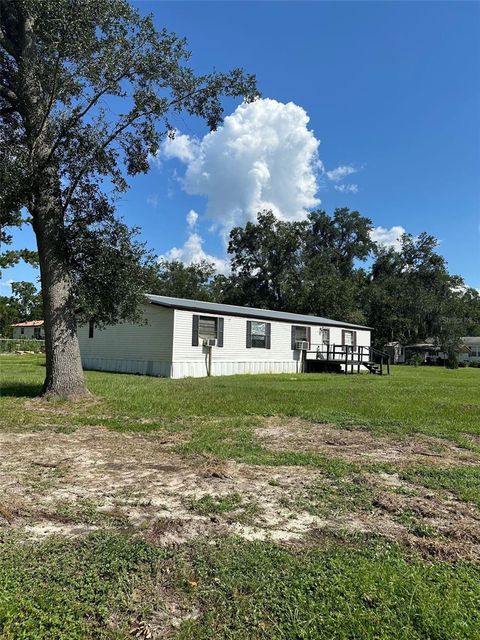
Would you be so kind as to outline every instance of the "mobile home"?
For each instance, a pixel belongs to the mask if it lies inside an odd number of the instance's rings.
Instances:
[[[176,378],[256,373],[296,373],[323,369],[328,366],[345,372],[367,370],[371,368],[371,328],[360,325],[313,316],[147,294],[142,310],[143,321],[136,323],[121,323],[100,329],[92,323],[79,327],[79,337],[83,366],[88,369],[130,373]]]

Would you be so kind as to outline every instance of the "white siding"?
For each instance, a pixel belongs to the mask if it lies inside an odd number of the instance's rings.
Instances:
[[[281,373],[298,372],[300,367],[299,358],[300,353],[291,349],[291,326],[295,323],[275,321],[271,321],[271,349],[246,347],[247,318],[244,317],[202,313],[176,309],[174,327],[172,377],[177,378],[190,376],[199,377],[207,375],[207,349],[202,346],[192,346],[192,331],[193,315],[200,315],[224,318],[224,347],[212,347],[212,375],[227,375],[249,373]],[[357,346],[370,346],[370,330],[357,330]],[[340,345],[342,340],[342,327],[330,326],[330,342]],[[311,342],[313,350],[320,342],[320,326],[311,324]],[[258,318],[259,323],[266,321]],[[247,319],[255,321],[255,317]]]
[[[31,326],[23,327],[24,332],[22,335],[22,327],[13,327],[12,335],[13,339],[36,339],[35,334],[35,327]],[[44,340],[44,329],[41,325],[38,339]]]
[[[79,327],[78,333],[83,366],[87,369],[91,369],[129,373],[136,373],[169,377],[171,373],[173,328],[174,311],[170,309],[150,304],[142,307],[144,323],[135,324],[123,323],[109,326],[103,329],[94,328],[94,338],[89,338],[89,325]]]
[[[460,352],[458,357],[460,361],[473,362],[480,362],[480,337],[462,337],[461,339],[462,343],[470,348],[470,352],[466,353]]]

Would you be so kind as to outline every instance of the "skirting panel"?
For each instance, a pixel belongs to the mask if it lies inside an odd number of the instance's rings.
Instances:
[[[212,363],[212,376],[247,374],[284,373],[297,373],[299,365],[298,361],[282,361],[278,362],[272,361],[230,362],[226,361],[218,361]],[[202,377],[207,376],[207,366],[206,362],[198,361],[193,362],[178,362],[172,364],[172,378],[197,377]]]
[[[170,377],[171,371],[171,362],[165,362],[148,361],[134,360],[111,359],[83,357],[82,364],[85,369],[123,373],[140,374],[161,377]]]

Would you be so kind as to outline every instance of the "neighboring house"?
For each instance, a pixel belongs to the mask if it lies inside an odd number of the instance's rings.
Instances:
[[[33,320],[31,321],[27,321],[11,325],[13,328],[13,339],[44,339],[44,320]]]
[[[318,317],[161,296],[147,295],[147,301],[142,310],[144,320],[136,324],[122,323],[99,329],[91,323],[80,327],[78,332],[83,365],[87,369],[143,374],[175,378],[252,373],[274,373],[307,371],[316,369],[334,354],[336,370],[341,370],[345,352],[362,354],[362,359],[368,360],[371,341],[371,329],[360,325]],[[354,370],[365,369],[357,359]]]
[[[385,345],[386,352],[390,355],[392,363],[397,364],[409,363],[412,356],[415,355],[420,355],[422,358],[424,363],[428,363],[436,360],[440,355],[440,347],[437,346],[434,339],[428,338],[424,341],[412,344],[404,345],[397,341],[390,342]]]
[[[461,340],[466,349],[463,349],[459,356],[459,361],[471,362],[475,362],[480,363],[480,336],[461,337]]]
[[[448,356],[441,349],[433,338],[427,338],[425,341],[413,344],[403,345],[399,342],[389,342],[385,347],[386,352],[390,355],[392,363],[397,364],[408,363],[411,357],[415,354],[421,355],[424,363],[429,364],[444,363]],[[480,337],[461,337],[458,352],[458,357],[459,361],[480,361]]]

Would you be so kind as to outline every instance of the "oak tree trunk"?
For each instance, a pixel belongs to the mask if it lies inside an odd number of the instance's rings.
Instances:
[[[46,376],[42,392],[43,396],[80,397],[88,395],[83,374],[78,338],[72,283],[68,268],[64,228],[64,218],[57,175],[47,171],[42,185],[36,190],[31,209],[34,230],[36,235],[39,258],[44,311],[45,344],[46,354]]]

